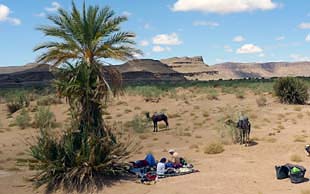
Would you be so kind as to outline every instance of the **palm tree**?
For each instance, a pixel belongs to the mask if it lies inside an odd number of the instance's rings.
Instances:
[[[39,62],[50,63],[55,67],[61,65],[55,72],[56,78],[55,84],[59,95],[65,97],[69,103],[72,122],[70,127],[61,138],[57,138],[48,133],[45,129],[41,129],[36,144],[29,147],[33,160],[28,164],[33,168],[39,170],[38,174],[33,179],[37,185],[47,184],[48,189],[58,189],[61,185],[69,190],[74,189],[81,191],[94,185],[99,189],[104,183],[102,177],[124,173],[123,162],[132,152],[132,142],[119,142],[112,132],[111,127],[105,125],[102,118],[102,100],[106,101],[111,89],[108,81],[117,86],[121,86],[121,74],[110,67],[103,66],[104,62],[101,60],[108,58],[126,60],[141,52],[134,48],[134,34],[129,32],[120,32],[120,24],[127,19],[122,16],[114,16],[114,12],[108,7],[101,9],[96,6],[89,6],[87,10],[84,2],[81,14],[77,9],[74,3],[72,3],[72,11],[68,12],[63,9],[58,9],[58,15],[47,17],[55,24],[51,26],[42,26],[37,28],[48,36],[55,38],[60,41],[47,42],[35,47],[35,51],[44,50],[38,59]]]
[[[85,1],[83,5],[82,15],[78,10],[74,2],[73,1],[71,13],[61,8],[58,11],[58,15],[51,15],[47,17],[55,26],[41,26],[36,29],[41,31],[47,36],[53,37],[62,40],[60,41],[56,41],[46,42],[34,48],[34,51],[44,50],[45,52],[38,57],[38,62],[47,63],[52,63],[52,65],[58,65],[66,61],[79,59],[91,64],[97,63],[100,59],[108,58],[122,60],[127,60],[133,58],[134,54],[141,52],[133,47],[135,34],[130,32],[120,32],[120,24],[128,19],[124,16],[115,16],[115,13],[108,7],[101,9],[97,6],[89,6],[86,10]]]
[[[128,19],[124,16],[113,16],[116,14],[108,7],[101,9],[97,6],[90,6],[86,9],[84,1],[82,13],[79,12],[73,1],[71,13],[59,8],[58,15],[48,16],[48,19],[55,25],[51,26],[41,26],[37,29],[41,31],[47,36],[55,37],[57,41],[47,42],[37,46],[34,51],[45,50],[38,58],[38,62],[45,63],[50,63],[54,66],[66,64],[64,70],[58,71],[57,75],[56,87],[60,95],[64,96],[69,100],[72,110],[78,106],[79,117],[79,130],[92,132],[100,136],[104,135],[104,127],[102,119],[101,106],[101,99],[107,99],[110,88],[106,76],[108,76],[115,93],[122,85],[120,73],[111,67],[107,68],[103,66],[102,59],[110,58],[121,60],[126,60],[132,58],[137,53],[142,53],[133,47],[135,43],[133,39],[136,34],[129,32],[120,32],[120,24]],[[70,63],[76,63],[72,66]]]

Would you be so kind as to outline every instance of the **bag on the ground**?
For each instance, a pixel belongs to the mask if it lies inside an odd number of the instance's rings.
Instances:
[[[278,180],[288,178],[289,176],[289,168],[285,166],[275,166],[276,173],[276,177]]]
[[[306,172],[306,169],[302,166],[291,164],[286,164],[282,166],[275,166],[276,171],[276,175],[277,179],[284,179],[289,177],[291,181],[291,183],[298,184],[296,183],[301,183],[305,181],[304,176]]]
[[[304,182],[304,177],[306,170],[304,167],[300,166],[294,166],[294,167],[290,169],[290,177],[291,183],[294,183],[295,184]]]

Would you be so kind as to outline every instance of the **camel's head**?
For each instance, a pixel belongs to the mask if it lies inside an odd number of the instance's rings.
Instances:
[[[226,125],[231,125],[229,126],[233,125],[237,125],[236,124],[233,120],[229,119],[228,118],[225,122]]]

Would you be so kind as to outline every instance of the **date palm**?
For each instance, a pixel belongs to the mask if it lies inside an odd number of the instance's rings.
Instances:
[[[44,51],[38,58],[38,62],[45,63],[50,63],[53,65],[58,65],[70,60],[82,60],[90,64],[96,63],[101,59],[109,58],[122,60],[126,60],[132,58],[137,53],[141,52],[133,47],[135,34],[130,32],[120,32],[120,24],[128,19],[124,16],[115,16],[115,13],[108,7],[101,9],[97,6],[89,6],[87,9],[84,2],[82,12],[81,14],[74,3],[72,4],[72,11],[68,12],[61,8],[58,11],[58,15],[51,15],[47,18],[55,25],[51,26],[41,26],[37,28],[46,35],[55,38],[60,41],[45,42],[37,46],[33,51],[44,50]]]
[[[54,37],[57,41],[47,42],[37,46],[34,50],[37,51],[41,50],[45,51],[38,57],[38,62],[45,63],[50,63],[54,66],[62,65],[62,69],[58,71],[56,85],[59,94],[66,97],[69,101],[71,108],[79,111],[78,119],[80,124],[79,130],[84,131],[85,129],[96,133],[96,135],[102,135],[103,128],[101,108],[101,99],[107,99],[110,87],[106,78],[108,77],[114,91],[114,94],[121,86],[121,76],[119,72],[112,68],[103,66],[104,62],[103,60],[108,58],[112,59],[125,60],[132,58],[137,53],[141,52],[133,47],[135,43],[133,39],[136,34],[129,32],[124,32],[120,31],[120,24],[128,19],[124,16],[115,16],[115,13],[108,7],[101,9],[97,6],[89,6],[87,9],[84,2],[81,14],[73,1],[71,13],[63,9],[59,9],[57,15],[48,16],[48,19],[55,25],[51,26],[41,26],[37,29],[41,31],[47,36]],[[74,65],[68,65],[68,63],[74,63]]]
[[[90,6],[86,9],[85,2],[81,13],[73,2],[72,9],[70,12],[60,8],[57,15],[47,17],[54,24],[50,26],[42,26],[37,28],[47,36],[53,37],[57,41],[47,42],[35,47],[35,51],[43,50],[42,54],[38,58],[38,62],[52,64],[55,68],[56,79],[55,83],[58,94],[66,98],[69,102],[72,123],[70,127],[61,138],[57,138],[48,133],[46,129],[41,129],[36,144],[30,147],[30,152],[34,160],[29,163],[31,167],[40,171],[34,178],[35,183],[39,186],[47,184],[47,190],[54,190],[63,187],[69,190],[82,191],[91,187],[99,189],[105,184],[104,177],[124,174],[123,162],[132,152],[132,142],[119,142],[112,132],[111,127],[105,125],[102,118],[102,101],[107,99],[111,90],[108,82],[117,89],[121,84],[121,74],[111,67],[104,66],[104,59],[109,58],[113,59],[126,60],[131,58],[140,51],[134,48],[133,33],[120,31],[120,24],[127,19],[122,16],[115,16],[114,12],[108,7],[101,9],[96,6]]]

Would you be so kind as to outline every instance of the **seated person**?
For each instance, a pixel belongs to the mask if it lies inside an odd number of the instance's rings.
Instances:
[[[174,167],[177,168],[179,168],[183,166],[181,162],[181,160],[177,152],[176,153],[174,149],[171,149],[168,151],[171,156],[171,162],[172,162]]]
[[[159,175],[164,175],[166,171],[165,168],[165,164],[167,160],[166,158],[163,158],[159,161],[161,162],[158,162],[156,170],[156,174]]]

